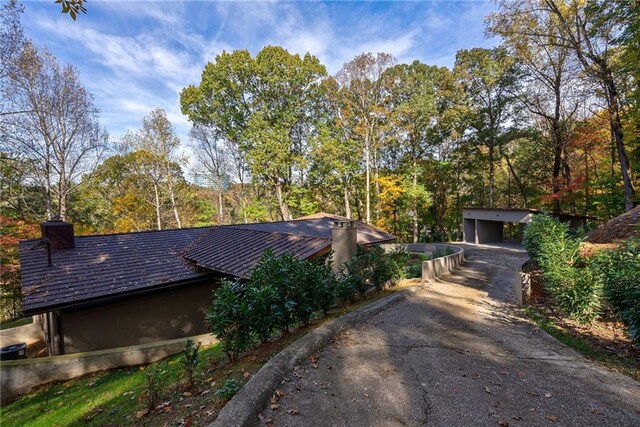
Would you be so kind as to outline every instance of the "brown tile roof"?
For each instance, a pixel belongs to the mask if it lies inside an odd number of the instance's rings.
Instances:
[[[246,229],[250,229],[283,233],[287,233],[312,237],[317,237],[327,239],[331,239],[331,228],[335,220],[351,220],[344,217],[322,213],[306,217],[299,218],[295,220],[266,223],[246,224],[235,225],[232,227],[241,227]],[[358,243],[363,245],[395,240],[396,236],[390,234],[359,221],[354,221],[358,231]],[[321,218],[315,215],[323,215]]]
[[[154,231],[108,235],[78,236],[75,240],[75,249],[52,250],[53,267],[47,267],[47,255],[44,248],[35,248],[39,240],[28,240],[20,243],[20,256],[24,313],[29,314],[50,310],[44,310],[79,302],[91,301],[98,298],[147,289],[169,283],[199,278],[204,274],[197,271],[185,260],[178,255],[186,246],[209,229],[207,228]]]
[[[183,252],[184,258],[194,262],[198,266],[238,277],[246,278],[249,272],[266,250],[270,249],[277,255],[292,253],[301,259],[306,259],[330,250],[331,241],[323,238],[281,233],[243,227],[222,226],[214,228],[205,233],[192,245]]]
[[[77,236],[74,249],[53,250],[53,267],[48,268],[46,250],[37,247],[38,239],[20,242],[20,258],[22,273],[23,305],[25,314],[34,314],[75,304],[84,303],[130,293],[140,292],[194,280],[202,280],[219,273],[245,278],[267,248],[278,254],[292,252],[302,259],[328,252],[331,244],[331,225],[336,216],[326,216],[319,218],[269,223],[245,224],[107,235]],[[358,222],[358,243],[365,244],[392,240],[396,237]]]

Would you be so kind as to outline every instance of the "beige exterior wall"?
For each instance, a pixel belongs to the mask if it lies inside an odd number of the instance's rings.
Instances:
[[[64,354],[76,353],[163,341],[206,333],[207,328],[204,322],[205,313],[212,303],[212,291],[215,287],[215,283],[186,285],[182,288],[160,292],[146,296],[133,297],[125,300],[75,311],[60,311],[60,328],[63,336]]]

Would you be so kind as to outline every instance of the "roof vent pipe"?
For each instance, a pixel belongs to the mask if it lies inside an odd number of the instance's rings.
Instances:
[[[340,265],[349,260],[357,250],[357,229],[354,221],[334,221],[332,229],[333,268],[335,272],[339,269]]]
[[[56,218],[41,224],[42,239],[48,239],[51,249],[67,249],[75,247],[74,228],[72,224],[65,222],[58,218]]]

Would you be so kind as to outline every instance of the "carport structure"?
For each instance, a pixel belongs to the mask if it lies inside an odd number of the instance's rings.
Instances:
[[[503,242],[503,236],[504,224],[509,223],[516,223],[519,227],[518,237],[521,240],[525,225],[531,222],[534,215],[542,213],[542,211],[534,209],[510,208],[481,208],[469,207],[463,209],[463,225],[464,241],[467,243],[477,244]],[[582,226],[586,225],[587,220],[594,220],[598,218],[593,217],[560,213],[549,213],[563,222],[569,222],[570,228],[576,229]]]

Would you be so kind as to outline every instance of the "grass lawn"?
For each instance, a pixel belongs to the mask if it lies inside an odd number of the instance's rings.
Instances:
[[[0,408],[0,424],[10,426],[70,426],[139,425],[198,426],[212,422],[226,402],[214,393],[227,379],[235,378],[243,384],[272,357],[302,335],[326,322],[419,282],[407,280],[395,287],[350,306],[331,310],[326,317],[312,321],[311,325],[305,327],[301,326],[286,335],[247,352],[237,364],[229,364],[223,352],[221,346],[217,344],[200,350],[201,365],[197,385],[191,389],[187,387],[180,355],[176,355],[146,367],[125,368],[93,374],[80,378],[44,386]],[[165,373],[166,384],[159,404],[153,411],[145,413],[146,406],[147,370],[154,365],[160,365]]]

